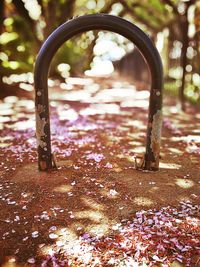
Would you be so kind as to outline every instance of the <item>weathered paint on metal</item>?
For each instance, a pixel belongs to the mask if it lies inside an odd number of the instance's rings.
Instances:
[[[45,109],[43,105],[39,104],[36,107],[36,135],[37,141],[38,151],[47,151],[47,143],[45,140],[45,127],[47,123],[47,120],[41,115],[45,113]],[[47,166],[45,158],[42,156],[39,157],[38,167],[39,165],[39,170],[47,170]],[[41,155],[41,152],[40,153]]]
[[[36,132],[37,142],[37,146],[41,146],[39,147],[44,148],[47,146],[47,143],[43,141],[43,137],[45,136],[45,126],[47,122],[46,119],[41,117],[41,113],[45,112],[45,111],[44,107],[40,104],[38,104],[38,106],[36,108]]]
[[[152,168],[158,169],[159,167],[160,148],[161,141],[161,137],[162,119],[162,111],[160,110],[158,110],[156,114],[153,116],[153,120],[151,134],[151,143],[150,145],[154,156],[155,162],[152,161]]]

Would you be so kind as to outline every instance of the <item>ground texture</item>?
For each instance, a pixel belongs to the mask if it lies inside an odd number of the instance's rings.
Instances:
[[[52,145],[59,169],[48,173],[38,173],[35,135],[34,104],[32,93],[26,95],[5,97],[0,103],[0,208],[1,212],[0,223],[0,260],[2,266],[161,266],[200,266],[199,256],[200,252],[200,227],[199,204],[200,180],[200,113],[188,106],[187,114],[180,112],[171,98],[164,98],[164,116],[160,171],[156,172],[135,171],[135,162],[139,160],[144,152],[148,109],[149,92],[145,90],[137,90],[127,81],[119,81],[115,78],[100,79],[80,78],[69,78],[67,84],[50,81]]]

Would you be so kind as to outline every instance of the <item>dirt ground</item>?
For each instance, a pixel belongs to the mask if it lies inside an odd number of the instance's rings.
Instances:
[[[32,91],[28,99],[21,94],[17,97],[9,96],[0,101],[0,208],[1,212],[0,225],[0,260],[2,266],[175,266],[200,266],[198,255],[200,251],[199,225],[200,161],[200,113],[188,104],[187,113],[181,112],[175,104],[175,99],[168,97],[164,97],[164,116],[162,138],[160,170],[157,172],[135,171],[135,158],[140,156],[144,153],[148,108],[149,91],[145,90],[138,90],[128,82],[108,77],[107,79],[95,78],[69,78],[67,85],[56,81],[50,81],[52,146],[57,159],[58,169],[47,173],[38,171],[35,134],[34,105]],[[137,212],[147,212],[146,218],[154,213],[159,212],[163,214],[163,210],[174,209],[173,214],[178,215],[180,204],[188,207],[188,214],[182,215],[184,221],[181,230],[184,237],[184,242],[176,237],[182,248],[165,249],[161,256],[159,249],[150,251],[140,250],[140,255],[130,255],[122,251],[127,255],[123,261],[114,262],[121,252],[112,257],[104,258],[102,262],[87,261],[68,251],[69,257],[63,253],[63,248],[67,243],[72,249],[76,240],[83,236],[89,244],[92,237],[98,237],[104,245],[103,252],[111,249],[106,247],[109,239],[116,239],[116,233],[125,231],[123,225],[137,217]],[[137,226],[143,234],[146,230],[139,228],[144,223],[144,219]],[[169,238],[171,231],[169,226],[165,236]],[[188,242],[192,242],[190,252],[188,247]],[[134,261],[127,263],[127,257],[130,262],[131,257]],[[154,227],[149,224],[148,229]],[[157,259],[162,256],[162,261]]]

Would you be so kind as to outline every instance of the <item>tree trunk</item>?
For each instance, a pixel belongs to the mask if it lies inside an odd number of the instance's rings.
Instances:
[[[0,35],[2,34],[3,30],[4,13],[4,7],[5,3],[4,0],[1,0],[0,3]],[[2,81],[3,75],[2,77],[2,72],[0,72],[0,87],[3,88],[2,83],[3,85],[3,79]],[[4,50],[2,49],[2,45],[0,43],[0,51]]]
[[[182,76],[181,85],[179,93],[180,103],[181,101],[181,107],[184,112],[185,110],[185,98],[184,94],[185,84],[186,71],[187,61],[187,49],[189,45],[189,41],[188,30],[189,26],[188,17],[188,10],[189,6],[187,6],[186,9],[185,13],[182,17],[182,23],[181,21],[180,26],[182,33],[182,43],[181,58]]]

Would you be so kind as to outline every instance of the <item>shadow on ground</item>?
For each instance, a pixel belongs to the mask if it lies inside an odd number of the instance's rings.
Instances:
[[[58,169],[49,173],[42,173],[37,171],[34,129],[34,108],[33,101],[14,97],[7,97],[0,104],[3,109],[1,128],[1,174],[0,197],[1,217],[0,221],[1,241],[1,261],[17,267],[14,262],[24,265],[29,259],[29,264],[34,264],[34,258],[39,257],[43,254],[48,254],[51,248],[64,242],[73,243],[77,238],[86,234],[99,237],[112,235],[112,227],[120,222],[134,217],[137,211],[161,208],[167,206],[177,207],[180,202],[190,201],[191,205],[199,204],[200,164],[199,166],[200,142],[199,136],[200,116],[191,112],[187,114],[180,114],[176,108],[172,106],[165,108],[165,115],[161,153],[160,172],[144,172],[135,170],[135,158],[144,152],[144,147],[149,91],[136,91],[134,87],[125,82],[105,81],[82,79],[82,86],[74,84],[70,89],[55,89],[51,94],[51,111],[53,151],[57,154]]]

